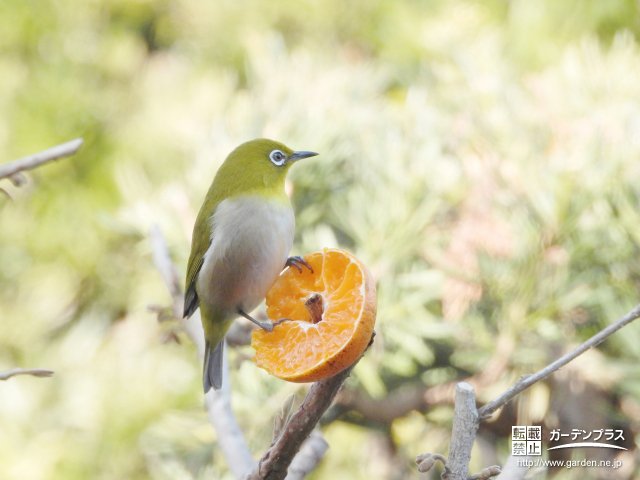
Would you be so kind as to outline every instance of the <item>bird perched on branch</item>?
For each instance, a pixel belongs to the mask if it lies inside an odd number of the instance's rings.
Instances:
[[[271,321],[260,321],[249,315],[264,298],[267,292],[285,266],[310,267],[301,257],[288,257],[293,242],[295,223],[293,209],[284,189],[287,172],[296,161],[317,155],[309,151],[294,151],[281,143],[266,139],[255,139],[241,145],[231,152],[219,169],[208,191],[195,223],[190,256],[187,269],[184,317],[190,317],[199,306],[206,342],[203,376],[203,385],[205,393],[211,388],[218,389],[222,386],[222,362],[225,335],[235,317],[242,316],[265,330],[272,330],[274,325]]]

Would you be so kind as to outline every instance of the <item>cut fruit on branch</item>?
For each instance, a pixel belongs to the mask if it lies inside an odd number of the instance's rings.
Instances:
[[[374,282],[365,266],[350,253],[337,249],[325,249],[303,257],[314,270],[304,269],[300,272],[294,268],[287,268],[268,292],[266,299],[268,317],[275,322],[281,319],[290,319],[280,323],[270,332],[258,329],[252,333],[252,347],[256,350],[255,363],[273,375],[290,382],[311,382],[330,377],[353,365],[363,354],[372,338],[376,314],[376,294]]]

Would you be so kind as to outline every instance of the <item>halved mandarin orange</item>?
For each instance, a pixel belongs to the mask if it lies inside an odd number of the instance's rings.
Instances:
[[[253,331],[251,343],[256,352],[255,363],[273,375],[290,382],[311,382],[330,377],[353,365],[365,351],[372,338],[376,314],[376,296],[375,285],[366,267],[350,253],[337,249],[325,249],[321,252],[312,253],[303,257],[312,268],[313,272],[303,267],[301,271],[291,267],[286,269],[268,292],[266,299],[268,317],[274,321],[285,318],[290,320],[281,322],[270,332],[259,329]]]

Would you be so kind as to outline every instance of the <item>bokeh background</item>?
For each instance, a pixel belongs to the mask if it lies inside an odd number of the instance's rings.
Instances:
[[[451,383],[468,377],[475,383],[480,403],[490,400],[524,374],[537,370],[629,310],[640,299],[640,7],[637,0],[350,1],[50,0],[0,2],[0,160],[8,161],[82,135],[86,143],[77,155],[31,172],[22,188],[0,180],[0,368],[41,367],[56,370],[53,378],[16,377],[0,384],[0,480],[231,478],[203,408],[199,361],[174,320],[159,322],[153,306],[168,307],[172,301],[152,261],[148,229],[159,224],[181,276],[185,269],[193,221],[216,168],[233,147],[250,138],[266,135],[323,154],[292,169],[290,189],[297,216],[296,255],[332,245],[350,249],[369,266],[379,283],[378,337],[322,425],[330,450],[311,478],[394,479],[419,477],[412,460],[423,451],[447,453],[452,409]],[[637,445],[640,432],[640,325],[632,324],[546,382],[539,383],[480,430],[472,461],[473,470],[507,460],[511,425],[541,424],[545,428],[623,428],[626,436],[623,468],[537,471],[537,478],[637,478],[640,463]],[[256,457],[270,444],[273,418],[286,398],[307,388],[273,379],[252,364],[249,346],[231,350],[233,405]],[[599,458],[597,452],[581,450],[572,458]]]

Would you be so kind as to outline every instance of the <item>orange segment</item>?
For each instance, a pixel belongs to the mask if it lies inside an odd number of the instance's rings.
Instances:
[[[268,292],[266,299],[268,317],[274,322],[284,318],[291,320],[278,324],[271,333],[257,328],[252,334],[252,347],[256,350],[255,364],[280,378],[294,382],[311,382],[332,376],[354,364],[364,352],[372,337],[376,313],[376,297],[375,286],[365,266],[350,253],[337,249],[325,249],[305,256],[305,260],[313,267],[313,273],[303,267],[301,272],[291,267],[285,270]]]

